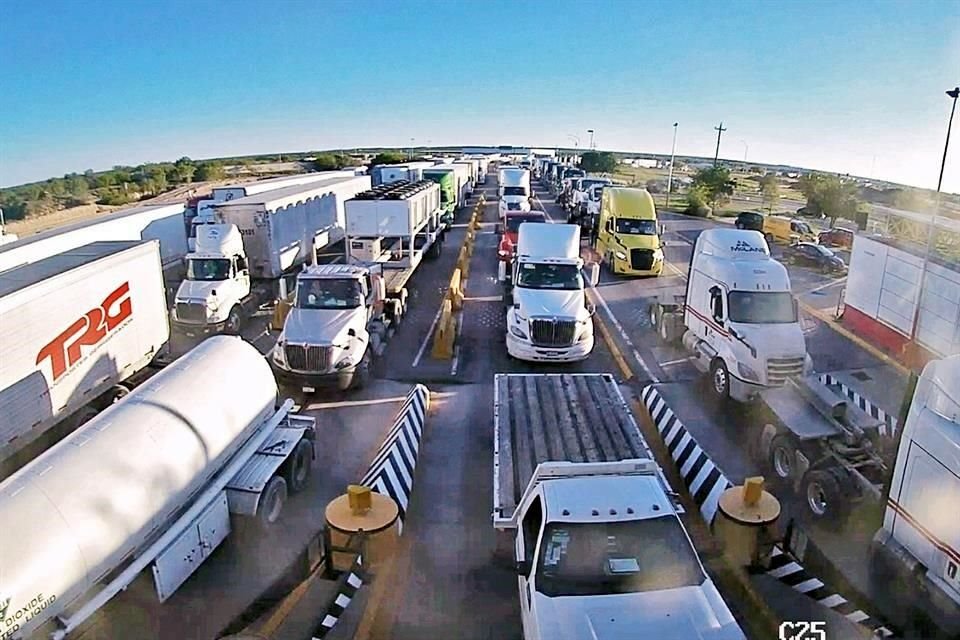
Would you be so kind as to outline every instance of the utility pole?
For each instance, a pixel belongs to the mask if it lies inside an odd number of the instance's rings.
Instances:
[[[589,146],[590,150],[594,150],[595,149],[594,138],[594,130],[592,129],[588,129],[587,132],[590,136],[590,142]]]
[[[673,125],[673,138],[670,163],[668,178],[668,189],[666,199],[665,208],[669,208],[670,202],[670,197],[672,189],[672,180],[674,169],[676,145],[678,125],[676,121]]]
[[[716,148],[714,163],[714,167],[716,167],[718,163],[719,150],[720,146],[721,136],[723,132],[727,130],[727,129],[723,127],[723,123],[722,120],[719,127],[713,128],[718,131],[717,143]]]

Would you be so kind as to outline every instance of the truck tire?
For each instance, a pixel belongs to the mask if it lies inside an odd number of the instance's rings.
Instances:
[[[815,520],[839,524],[842,520],[842,495],[840,484],[835,476],[830,470],[818,469],[812,469],[805,474],[802,483],[801,496],[809,512]]]
[[[239,335],[240,333],[242,322],[242,315],[240,307],[235,305],[230,311],[224,327],[224,333],[228,335]]]
[[[260,524],[264,526],[268,526],[274,524],[279,518],[288,495],[288,491],[287,484],[284,478],[280,476],[274,476],[268,482],[261,495],[257,510],[256,516]]]
[[[727,367],[722,359],[718,358],[711,363],[710,372],[710,388],[714,396],[721,401],[725,401],[729,399],[730,387],[730,375]]]
[[[769,466],[774,475],[780,480],[786,482],[792,481],[793,477],[796,472],[796,444],[793,439],[785,432],[774,437],[771,443],[769,451]]]
[[[314,457],[314,450],[312,442],[307,439],[302,439],[295,447],[286,463],[283,475],[290,493],[295,494],[306,488],[312,473],[312,464]]]

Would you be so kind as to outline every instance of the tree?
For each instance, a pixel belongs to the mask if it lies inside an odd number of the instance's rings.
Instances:
[[[331,154],[320,154],[315,157],[314,164],[315,169],[319,171],[327,171],[343,168],[342,157]]]
[[[777,207],[780,199],[779,182],[777,178],[774,174],[767,174],[759,179],[760,190],[762,197],[764,206],[771,212]]]
[[[406,162],[406,156],[404,153],[395,151],[380,152],[371,160],[370,165],[396,164]]]
[[[688,196],[688,202],[692,207],[696,203],[706,205],[715,210],[727,203],[734,192],[736,183],[731,178],[730,171],[724,167],[712,167],[699,170],[694,176]]]
[[[589,173],[613,173],[616,169],[619,163],[615,155],[609,152],[586,151],[582,154],[579,167]]]
[[[223,179],[225,175],[225,171],[222,165],[216,161],[210,161],[199,164],[195,176],[198,181],[210,181]]]
[[[174,163],[174,168],[177,176],[180,182],[187,183],[191,183],[197,170],[197,168],[190,158],[185,156],[181,158]]]
[[[812,173],[801,177],[797,183],[798,188],[807,198],[807,211],[816,214],[822,213],[831,219],[831,228],[839,217],[856,220],[860,204],[856,182],[842,180],[839,176],[831,174]]]

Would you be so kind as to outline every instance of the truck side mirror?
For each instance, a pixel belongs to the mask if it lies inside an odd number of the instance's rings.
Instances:
[[[663,236],[662,235],[665,233],[665,225],[661,224],[659,226],[659,235]]]
[[[530,571],[530,562],[526,559],[515,561],[515,570],[518,575],[529,575]]]
[[[376,301],[381,301],[385,300],[386,296],[385,287],[385,280],[381,277],[374,277],[373,282],[374,290],[376,298]]]
[[[599,281],[600,273],[600,265],[592,262],[588,264],[588,275],[590,286],[594,287],[598,285]]]

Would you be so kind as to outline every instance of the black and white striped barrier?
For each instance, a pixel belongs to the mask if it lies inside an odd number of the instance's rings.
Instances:
[[[415,469],[430,399],[430,393],[426,386],[418,384],[408,394],[374,459],[360,483],[378,493],[389,496],[397,503],[399,510],[399,533],[403,532],[403,525],[412,491]],[[353,599],[363,583],[361,558],[359,554],[313,635],[314,640],[321,640],[334,628]]]
[[[341,578],[336,596],[328,608],[325,615],[312,635],[312,640],[322,640],[337,624],[345,611],[363,584],[361,556],[358,555],[350,570]]]
[[[862,410],[874,418],[883,422],[885,424],[880,429],[881,434],[890,437],[895,436],[898,422],[896,417],[889,414],[864,397],[857,391],[853,389],[830,374],[820,374],[819,379],[822,384],[839,388],[843,395],[850,399]]]
[[[408,395],[392,426],[369,468],[360,483],[381,494],[390,496],[398,504],[400,533],[402,531],[413,485],[415,468],[430,398],[429,390],[423,384],[417,384]]]
[[[641,398],[665,444],[688,490],[708,525],[712,524],[717,512],[719,497],[725,490],[733,485],[712,461],[669,407],[654,385],[648,385],[641,391]],[[892,632],[880,621],[859,609],[844,597],[827,588],[821,581],[807,572],[792,554],[776,544],[772,554],[771,566],[767,574],[821,604],[870,629],[879,637],[893,637]]]

